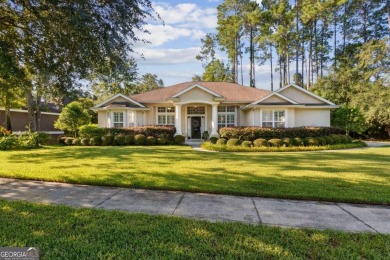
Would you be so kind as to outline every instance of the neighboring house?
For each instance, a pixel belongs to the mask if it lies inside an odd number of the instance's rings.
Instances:
[[[12,129],[13,133],[23,132],[27,130],[28,122],[28,110],[10,109],[11,117],[11,121]],[[60,113],[46,112],[41,112],[40,127],[39,131],[43,131],[53,135],[62,134],[64,132],[59,130],[54,127],[54,123],[59,117]],[[0,125],[3,125],[5,122],[5,110],[0,107]]]
[[[121,94],[116,95],[92,108],[98,115],[98,127],[125,127],[149,125],[174,125],[176,129],[176,134],[180,134],[192,139],[200,139],[204,131],[208,131],[213,136],[218,136],[218,129],[222,127],[237,126],[287,127],[316,126],[330,127],[330,110],[339,107],[331,102],[318,96],[307,90],[292,84],[286,86],[274,92],[266,90],[248,87],[236,84],[223,82],[187,82],[127,97]]]

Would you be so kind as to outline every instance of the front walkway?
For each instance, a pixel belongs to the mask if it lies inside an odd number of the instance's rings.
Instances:
[[[211,221],[235,221],[247,223],[294,227],[309,227],[321,229],[331,229],[358,232],[373,232],[390,234],[390,206],[379,206],[324,202],[302,201],[235,196],[167,191],[105,187],[34,181],[28,181],[4,178],[0,178],[0,198],[8,200],[23,200],[27,201],[71,205],[69,206],[96,208],[155,214],[171,215]]]

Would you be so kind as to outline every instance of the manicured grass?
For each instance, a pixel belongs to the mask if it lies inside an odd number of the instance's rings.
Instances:
[[[135,146],[119,147],[68,147],[54,146],[31,151],[0,151],[0,176],[5,177],[101,185],[156,189],[176,190],[285,198],[382,204],[390,205],[390,147],[349,150],[309,152],[275,153],[230,153],[198,152],[187,146],[161,146],[139,147]]]
[[[338,144],[322,146],[303,146],[281,147],[252,147],[232,146],[213,144],[209,142],[202,143],[202,148],[212,151],[227,152],[287,152],[312,151],[333,150],[346,149],[366,147],[366,143],[359,141],[356,142],[343,144]]]
[[[382,259],[390,255],[390,236],[369,233],[357,234],[329,231],[322,231],[306,229],[295,229],[248,225],[236,223],[210,223],[173,217],[157,216],[91,209],[75,209],[70,207],[5,201],[0,200],[0,228],[0,242],[1,246],[24,247],[34,246],[40,249],[42,259],[185,259],[190,258],[203,259],[207,258],[216,259],[267,259],[276,258],[293,259]]]

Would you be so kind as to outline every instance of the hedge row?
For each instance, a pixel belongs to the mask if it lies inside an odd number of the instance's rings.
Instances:
[[[288,128],[272,128],[250,127],[223,127],[219,131],[221,138],[229,139],[233,138],[242,140],[253,141],[260,138],[265,139],[271,139],[276,138],[280,139],[287,138],[295,138],[297,137],[301,138],[314,137],[319,137],[328,136],[332,134],[344,134],[343,130],[338,128],[326,127],[310,127]]]
[[[177,135],[171,139],[165,135],[161,133],[158,137],[150,136],[146,136],[142,134],[131,135],[117,134],[116,135],[110,134],[99,136],[78,138],[68,137],[62,137],[59,139],[59,143],[64,145],[99,146],[104,145],[102,146],[119,145],[119,146],[126,145],[164,145],[171,144],[182,145],[185,141],[185,137],[181,135]]]
[[[102,136],[110,134],[115,135],[121,134],[126,135],[134,135],[141,134],[145,136],[151,136],[157,138],[162,135],[171,140],[173,138],[176,131],[175,127],[171,126],[142,126],[138,127],[120,128],[100,128],[95,124],[88,125],[84,125],[79,128],[79,136],[82,138],[91,138],[95,136]]]
[[[248,140],[241,140],[237,138],[231,138],[228,140],[224,138],[217,139],[211,139],[210,142],[214,144],[230,146],[255,147],[281,147],[304,146],[323,146],[337,144],[341,144],[352,143],[352,137],[345,135],[340,135],[332,134],[328,136],[318,137],[310,137],[302,138],[298,137],[292,138],[281,138],[283,139],[275,138],[268,139],[261,138],[255,139],[253,142]]]

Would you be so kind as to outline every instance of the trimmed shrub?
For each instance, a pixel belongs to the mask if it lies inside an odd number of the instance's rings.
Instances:
[[[17,146],[18,146],[18,138],[16,136],[10,135],[5,135],[2,137],[0,137],[0,150],[9,150]]]
[[[328,145],[334,144],[333,143],[333,139],[329,136],[325,136],[323,137]]]
[[[66,145],[72,145],[73,143],[74,138],[70,137],[67,137],[64,142]]]
[[[338,128],[324,127],[308,127],[286,128],[272,128],[250,127],[225,127],[218,130],[222,138],[228,139],[233,138],[244,140],[248,140],[252,141],[259,138],[266,139],[275,139],[273,138],[282,139],[287,137],[289,138],[293,138],[297,137],[301,138],[312,137],[320,137],[332,134],[342,134],[343,130]]]
[[[86,146],[90,145],[90,138],[82,138],[81,141],[81,145]]]
[[[138,127],[118,128],[101,128],[104,134],[110,134],[108,133],[115,135],[119,134],[128,135],[133,135],[142,134],[145,136],[149,136],[160,137],[160,135],[164,135],[167,140],[173,140],[174,135],[176,132],[176,130],[174,126],[142,126]]]
[[[346,135],[347,139],[348,139],[348,143],[352,143],[353,141],[352,137],[348,135]]]
[[[157,144],[162,145],[166,145],[167,143],[167,139],[163,136],[165,135],[160,135],[157,139]]]
[[[253,143],[254,147],[264,147],[268,146],[268,143],[266,139],[259,138],[253,141]]]
[[[243,141],[241,144],[242,147],[251,147],[252,146],[252,142],[250,141]]]
[[[216,144],[218,140],[218,138],[216,137],[210,137],[210,141],[212,144]]]
[[[311,137],[306,137],[305,139],[304,137],[304,142],[305,146],[317,146],[319,145],[319,141],[315,138]]]
[[[268,140],[268,142],[269,146],[274,147],[278,147],[283,146],[284,142],[280,139],[276,138],[275,138]]]
[[[148,136],[147,139],[147,145],[156,145],[157,140],[156,139],[156,138],[152,136]]]
[[[339,135],[341,143],[348,143],[348,139],[346,135]]]
[[[62,136],[58,138],[58,143],[64,145],[65,145],[65,140],[69,137],[63,136]]]
[[[125,135],[121,134],[117,134],[116,136],[115,134],[114,140],[114,144],[117,145],[125,145]]]
[[[282,139],[284,146],[289,147],[294,145],[292,139],[290,138],[286,138],[288,137]]]
[[[326,142],[325,138],[321,137],[318,137],[316,138],[320,146],[324,146],[327,145],[327,140]]]
[[[304,142],[301,138],[297,137],[292,139],[293,141],[294,146],[304,146]]]
[[[90,145],[94,146],[98,146],[102,145],[102,137],[96,136],[91,138],[90,139]]]
[[[221,138],[217,140],[216,144],[221,145],[226,145],[227,141],[225,138]]]
[[[145,145],[146,143],[146,136],[142,134],[138,134],[134,136],[134,140],[136,145]]]
[[[228,146],[236,146],[240,145],[240,140],[235,138],[231,138],[233,139],[229,139],[226,144]]]
[[[72,145],[76,145],[77,146],[81,145],[81,139],[79,138],[75,138],[74,140],[73,138]]]
[[[174,144],[179,145],[181,145],[185,143],[185,137],[182,135],[178,135],[174,136]]]
[[[108,135],[105,135],[101,137],[102,145],[104,146],[113,145],[114,141],[114,136],[110,134],[106,134]]]
[[[133,145],[134,143],[134,135],[126,135],[125,138],[125,144],[128,145]]]
[[[103,128],[99,128],[97,124],[87,124],[89,125],[84,125],[80,127],[79,128],[79,134],[81,138],[90,138],[96,136],[101,136],[105,134],[106,133],[104,129]]]
[[[333,144],[337,144],[341,143],[341,140],[339,136],[335,134],[331,134],[330,137],[332,138],[333,142]]]

